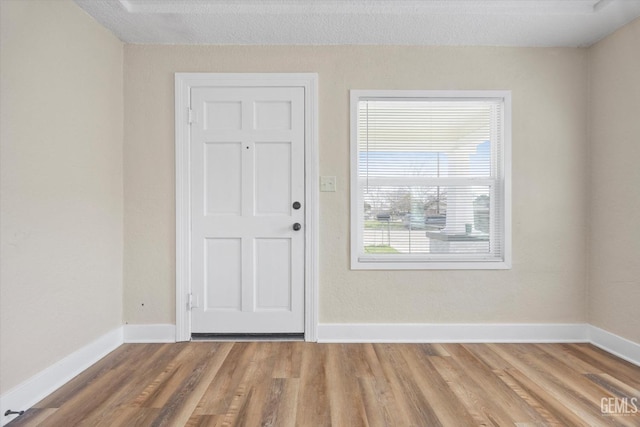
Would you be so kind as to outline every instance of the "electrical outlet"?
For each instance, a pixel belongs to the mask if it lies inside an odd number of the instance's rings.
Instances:
[[[321,176],[320,179],[320,191],[323,192],[335,192],[336,190],[336,177],[334,176]]]

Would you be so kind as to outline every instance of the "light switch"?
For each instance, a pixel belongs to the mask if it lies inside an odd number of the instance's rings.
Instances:
[[[336,177],[334,176],[321,176],[320,179],[320,191],[323,192],[335,192],[336,190]]]

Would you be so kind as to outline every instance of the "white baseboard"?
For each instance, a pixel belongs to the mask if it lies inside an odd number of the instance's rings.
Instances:
[[[591,343],[607,352],[612,354],[638,366],[640,366],[640,344],[629,340],[599,328],[592,325],[588,325],[589,339]]]
[[[176,325],[172,324],[143,324],[135,325],[127,324],[123,326],[124,332],[124,343],[172,343],[176,342]]]
[[[16,411],[26,410],[44,398],[92,365],[109,353],[119,347],[123,342],[123,327],[118,327],[52,365],[39,373],[0,396],[0,425],[4,426],[17,416],[4,416],[5,411],[9,409]]]
[[[319,324],[318,329],[318,342],[394,342],[437,343],[505,342],[588,342],[587,324],[404,324]]]

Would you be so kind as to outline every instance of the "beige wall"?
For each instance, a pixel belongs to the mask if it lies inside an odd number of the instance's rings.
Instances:
[[[339,46],[325,47],[156,46],[126,45],[125,50],[125,133],[124,150],[125,176],[124,319],[130,323],[174,323],[174,103],[173,86],[174,72],[319,72],[320,143],[320,174],[337,176],[337,193],[320,193],[320,320],[329,322],[586,322],[587,97],[587,54],[585,49],[561,49]],[[513,97],[513,270],[506,271],[349,271],[349,138],[348,89],[511,89]]]
[[[1,72],[1,184],[0,389],[3,393],[102,335],[122,324],[122,126],[123,108],[122,85],[122,44],[70,1],[24,1],[0,0],[1,54],[0,60]]]
[[[593,325],[640,343],[640,19],[637,19],[589,49],[589,64],[590,182],[590,199],[589,320]]]

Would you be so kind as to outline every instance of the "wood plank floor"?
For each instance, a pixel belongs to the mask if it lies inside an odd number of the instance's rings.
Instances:
[[[589,344],[323,344],[297,342],[193,342],[173,344],[125,344],[12,422],[10,426],[279,426],[519,426],[640,426],[640,406],[640,368],[616,358]]]

